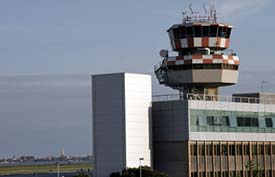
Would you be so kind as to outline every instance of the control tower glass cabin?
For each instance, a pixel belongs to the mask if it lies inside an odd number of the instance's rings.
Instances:
[[[226,24],[216,22],[216,14],[213,15],[205,16],[188,16],[184,17],[183,23],[173,25],[168,31],[171,44],[173,51],[179,54],[175,56],[169,56],[169,52],[166,50],[161,50],[160,54],[163,58],[162,62],[155,66],[155,73],[160,83],[172,88],[180,91],[184,95],[189,93],[196,94],[218,95],[218,87],[232,85],[237,83],[238,77],[239,59],[233,51],[226,50],[229,48],[230,37],[233,26]]]

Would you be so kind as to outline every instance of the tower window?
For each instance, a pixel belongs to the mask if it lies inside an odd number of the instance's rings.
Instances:
[[[229,38],[231,33],[231,30],[233,29],[229,28],[228,29],[226,32],[225,38]]]
[[[186,28],[184,27],[180,27],[179,30],[179,37],[182,38],[186,38]]]
[[[217,28],[218,30],[217,26],[210,26],[210,37],[217,37]]]
[[[187,27],[186,30],[186,37],[193,37],[193,28],[191,27]]]
[[[194,26],[194,37],[201,37],[202,33],[202,30],[201,26]]]
[[[202,29],[202,37],[209,37],[209,28],[211,27],[207,26],[203,26]]]
[[[226,37],[227,29],[226,27],[219,27],[218,30],[218,37],[226,38],[224,37]]]
[[[222,32],[222,36],[220,37],[226,37],[226,35],[228,28],[224,27]]]
[[[218,37],[221,37],[222,35],[223,27],[218,27]]]
[[[174,29],[173,30],[175,40],[176,39],[180,39],[180,33],[178,28]]]

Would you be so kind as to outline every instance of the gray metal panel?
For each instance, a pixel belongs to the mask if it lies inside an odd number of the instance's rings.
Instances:
[[[95,160],[95,177],[105,177],[109,176],[111,172],[117,171],[121,171],[125,166],[126,161],[125,152],[125,110],[124,101],[125,103],[124,94],[124,74],[111,74],[109,75],[102,75],[92,76],[92,83],[93,105],[93,141]]]
[[[165,141],[167,142],[155,142],[154,145],[154,169],[168,174],[171,177],[187,177],[188,175],[188,146],[188,142],[176,142],[178,141],[171,142]]]
[[[156,141],[183,141],[188,140],[189,129],[188,118],[188,106],[186,101],[182,100],[181,100],[176,101],[158,102],[153,102],[152,106],[153,110],[152,112],[153,128],[153,140]]]

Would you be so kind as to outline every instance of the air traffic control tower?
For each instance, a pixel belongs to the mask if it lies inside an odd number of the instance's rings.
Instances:
[[[229,86],[237,83],[238,79],[239,59],[233,51],[228,50],[232,26],[217,21],[216,12],[212,4],[210,9],[205,16],[199,15],[190,8],[191,15],[184,14],[184,18],[182,23],[174,25],[168,30],[172,48],[177,55],[172,57],[167,50],[161,50],[160,54],[163,58],[162,62],[155,66],[155,73],[160,83],[180,91],[180,95],[162,95],[153,97],[152,108],[153,143],[153,167],[168,174],[172,177],[230,177],[234,176],[249,177],[255,176],[260,177],[275,177],[275,94],[258,93],[236,94],[229,96],[219,95],[218,88],[224,86]]]
[[[92,76],[93,114],[93,141],[94,163],[94,177],[108,177],[113,172],[119,172],[128,167],[150,166],[155,170],[167,173],[171,177],[230,177],[234,176],[249,177],[255,176],[260,177],[275,177],[275,94],[261,93],[252,93],[234,94],[230,96],[219,95],[219,87],[237,84],[238,79],[239,59],[233,51],[228,50],[232,26],[217,21],[216,12],[212,4],[208,10],[205,8],[206,15],[200,15],[193,11],[190,5],[191,15],[184,14],[183,22],[172,26],[168,31],[173,51],[178,54],[174,57],[166,49],[159,52],[164,59],[155,68],[155,73],[160,83],[169,87],[179,90],[181,94],[152,96],[151,89],[151,75],[123,73],[96,75]]]
[[[172,88],[177,89],[183,94],[183,96],[189,93],[204,94],[218,95],[218,88],[222,86],[229,86],[237,83],[238,79],[238,75],[239,59],[233,51],[225,51],[229,48],[230,37],[233,26],[226,24],[217,22],[216,12],[212,4],[208,12],[205,8],[207,15],[203,16],[199,15],[193,15],[197,13],[193,11],[190,5],[191,15],[187,17],[187,13],[184,13],[184,18],[182,23],[173,25],[168,31],[170,40],[171,42],[172,50],[179,54],[176,56],[170,56],[168,50],[161,50],[160,54],[163,58],[162,62],[155,66],[155,73],[160,83]]]

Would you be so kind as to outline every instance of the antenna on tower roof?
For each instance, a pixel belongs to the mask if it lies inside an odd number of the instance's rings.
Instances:
[[[210,0],[210,5],[209,3],[210,7],[210,16],[214,16],[214,13],[216,13],[215,7],[213,3],[213,0]]]
[[[192,7],[193,4],[191,2],[189,5],[189,11],[186,11],[182,13],[183,17],[183,23],[195,23],[197,22],[202,23],[200,22],[207,23],[216,23],[217,21],[217,17],[215,7],[212,0],[209,0],[209,10],[207,7],[206,3],[203,4],[204,13],[205,13],[204,15],[200,15],[200,12],[198,11],[194,11]],[[187,0],[185,1],[187,4]],[[190,14],[189,12],[190,10]]]
[[[198,14],[200,12],[197,12],[193,11],[192,7],[192,3],[190,3],[189,8],[191,12],[191,14]]]
[[[204,2],[203,7],[203,8],[205,12],[205,14],[208,14],[208,12],[206,8],[206,4]]]

